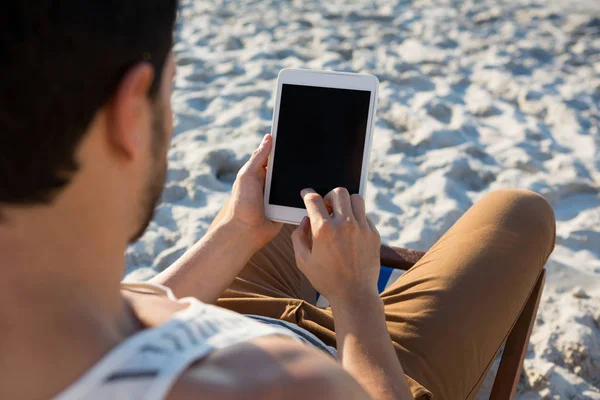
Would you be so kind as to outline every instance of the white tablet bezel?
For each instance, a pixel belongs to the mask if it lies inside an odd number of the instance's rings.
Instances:
[[[371,92],[370,103],[362,165],[359,194],[364,196],[368,177],[368,168],[377,103],[379,81],[374,75],[297,69],[282,69],[278,76],[276,99],[272,125],[273,145],[273,150],[268,162],[264,200],[266,217],[271,220],[298,225],[307,213],[305,209],[269,204],[273,164],[276,154],[277,129],[282,89],[282,84],[291,84],[307,86],[347,89],[364,90]]]

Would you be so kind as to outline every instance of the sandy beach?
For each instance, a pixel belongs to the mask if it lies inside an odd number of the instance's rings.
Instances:
[[[531,189],[545,196],[553,206],[557,220],[557,246],[547,265],[548,279],[527,354],[517,399],[600,399],[600,5],[599,1],[516,0],[512,1],[396,0],[316,2],[306,1],[186,1],[182,3],[175,48],[178,70],[174,91],[175,133],[170,152],[167,184],[150,229],[127,252],[127,280],[146,280],[170,265],[202,236],[228,196],[237,172],[264,135],[270,132],[277,74],[282,68],[291,67],[372,73],[380,79],[380,91],[366,199],[368,211],[386,243],[425,251],[476,201],[490,191],[501,188]],[[479,398],[485,398],[489,384],[485,384]]]

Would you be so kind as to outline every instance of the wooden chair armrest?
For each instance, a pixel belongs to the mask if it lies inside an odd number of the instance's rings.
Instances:
[[[536,320],[537,313],[545,282],[546,274],[546,270],[543,269],[521,313],[507,338],[502,357],[489,400],[495,400],[514,399],[526,354],[531,333]]]
[[[382,266],[386,266],[392,268],[407,270],[411,268],[415,264],[425,255],[425,252],[392,246],[382,245],[380,251],[380,262]]]

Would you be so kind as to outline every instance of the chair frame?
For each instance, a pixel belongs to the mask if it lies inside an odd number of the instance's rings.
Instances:
[[[543,269],[520,314],[514,324],[507,338],[499,367],[495,378],[490,397],[491,400],[510,400],[514,399],[522,369],[532,329],[535,322],[540,300],[544,287],[547,270]],[[426,252],[382,245],[380,254],[381,265],[407,271],[424,256]]]

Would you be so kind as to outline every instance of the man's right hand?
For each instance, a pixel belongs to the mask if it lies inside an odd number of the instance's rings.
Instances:
[[[302,195],[310,218],[305,218],[292,236],[297,265],[317,290],[328,298],[334,318],[338,355],[344,369],[356,379],[373,399],[384,400],[413,398],[387,329],[383,303],[377,292],[377,283],[380,267],[379,263],[380,237],[375,227],[366,217],[364,199],[358,195],[350,195],[346,189],[337,188],[323,198],[312,190],[303,190]]]
[[[366,216],[364,199],[358,193],[351,196],[345,188],[336,188],[323,198],[312,189],[306,189],[301,192],[308,214],[294,232],[292,237],[297,265],[317,290],[331,301],[342,302],[358,300],[360,296],[377,294],[377,283],[380,267],[380,237],[375,227]]]

